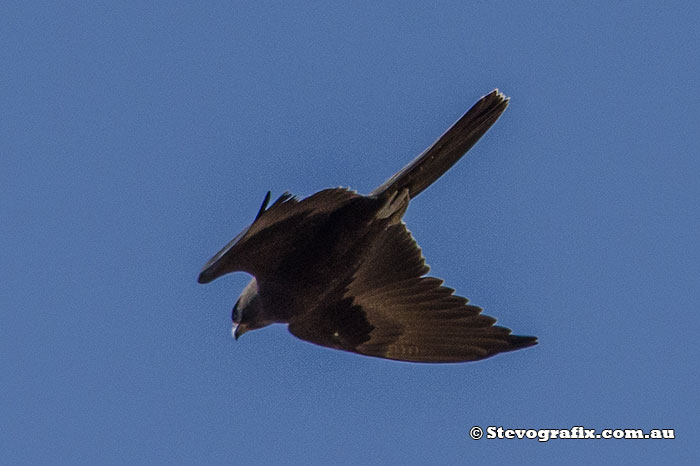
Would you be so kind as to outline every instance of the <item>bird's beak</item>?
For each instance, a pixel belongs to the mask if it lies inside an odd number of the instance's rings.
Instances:
[[[237,339],[247,331],[247,326],[244,324],[238,324],[234,323],[232,329],[232,335],[236,341]]]

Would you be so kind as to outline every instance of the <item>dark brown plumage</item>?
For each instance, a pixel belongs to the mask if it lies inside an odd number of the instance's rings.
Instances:
[[[505,110],[508,100],[496,90],[481,99],[425,152],[367,196],[340,188],[323,190],[303,200],[284,194],[268,208],[269,192],[254,222],[209,261],[198,276],[201,284],[233,271],[246,271],[254,276],[233,308],[234,336],[275,323],[289,323],[289,332],[302,339],[320,345],[370,356],[413,362],[457,362],[478,360],[503,352],[536,345],[536,337],[511,335],[510,329],[494,325],[496,319],[482,314],[480,309],[442,285],[442,280],[424,276],[429,270],[419,248],[401,219],[410,201],[447,171],[483,135]]]

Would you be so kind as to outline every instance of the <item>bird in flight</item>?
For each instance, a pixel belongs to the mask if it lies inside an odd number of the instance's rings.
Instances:
[[[326,189],[301,200],[286,192],[269,206],[270,192],[266,195],[255,220],[206,263],[198,278],[199,283],[207,283],[230,272],[245,271],[254,277],[243,290],[232,311],[233,334],[236,339],[246,332],[277,323],[288,324],[289,331],[298,338],[319,345],[369,356],[409,362],[440,363],[473,361],[537,344],[537,337],[512,335],[510,329],[495,325],[496,319],[481,313],[481,309],[442,284],[443,280],[425,275],[429,270],[421,251],[402,219],[410,201],[451,168],[495,122],[506,109],[509,100],[495,89],[482,98],[435,142],[410,163],[367,196],[342,188]]]

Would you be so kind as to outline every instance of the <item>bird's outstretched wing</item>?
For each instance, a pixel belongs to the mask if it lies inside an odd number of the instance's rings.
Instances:
[[[361,198],[356,192],[342,188],[320,190],[315,194],[300,201],[289,193],[282,194],[271,206],[267,207],[270,197],[268,192],[253,223],[236,236],[209,260],[201,271],[198,279],[199,283],[208,283],[223,275],[236,271],[246,271],[261,278],[274,260],[279,258],[280,254],[264,255],[267,250],[262,246],[276,245],[278,251],[284,251],[285,247],[298,248],[300,240],[311,235],[308,221],[310,217],[328,215],[341,208],[351,200]]]
[[[435,142],[406,166],[373,191],[371,195],[379,197],[408,189],[411,200],[438,179],[454,165],[488,130],[498,119],[508,106],[508,99],[496,89],[479,100]]]
[[[422,276],[429,270],[419,248],[404,223],[400,222],[385,229],[373,245],[349,282],[322,300],[318,307],[292,320],[289,326],[290,332],[301,339],[320,345],[370,356],[413,362],[461,362],[483,359],[499,353],[531,346],[537,343],[535,337],[511,335],[511,330],[494,324],[497,319],[481,314],[481,308],[469,304],[467,299],[453,294],[454,290],[441,285],[443,280]]]

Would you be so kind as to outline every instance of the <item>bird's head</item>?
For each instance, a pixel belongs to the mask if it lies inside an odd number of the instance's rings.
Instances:
[[[232,335],[236,340],[242,335],[248,331],[258,329],[270,325],[272,321],[266,319],[261,300],[258,291],[257,281],[254,277],[243,290],[232,310],[232,322],[233,320]]]

